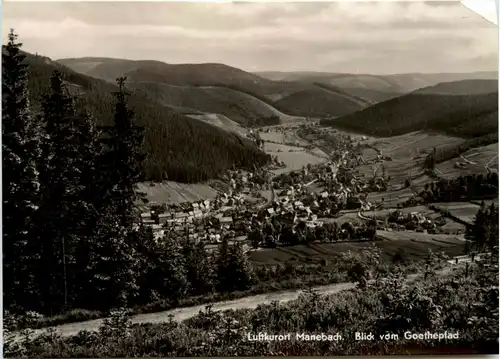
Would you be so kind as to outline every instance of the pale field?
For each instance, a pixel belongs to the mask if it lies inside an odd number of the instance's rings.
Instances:
[[[484,166],[491,161],[488,167],[497,171],[498,171],[498,158],[493,158],[498,155],[498,143],[471,149],[463,154],[461,156],[476,164],[466,164],[466,168],[455,168],[456,161],[465,162],[462,158],[458,157],[441,163],[436,165],[436,168],[443,174],[439,176],[446,178],[454,178],[462,175],[463,176],[471,174],[483,174],[488,173]]]
[[[486,206],[490,206],[493,202],[497,207],[499,204],[499,200],[498,198],[496,199],[488,200],[484,200],[484,202]],[[477,200],[479,201],[472,201],[470,202],[479,205],[481,204],[481,200]]]
[[[205,113],[202,115],[189,115],[187,116],[210,124],[228,131],[236,133],[244,137],[249,133],[248,130],[239,125],[237,122],[233,121],[226,116],[219,114],[215,114]]]
[[[473,223],[476,214],[479,209],[479,205],[469,202],[453,202],[449,203],[443,202],[445,203],[433,203],[433,205],[440,209],[449,211],[451,215],[455,217],[468,223]]]
[[[255,265],[274,265],[282,263],[319,263],[324,260],[331,261],[336,261],[342,253],[351,252],[360,252],[370,248],[375,243],[382,251],[382,260],[392,262],[392,256],[400,250],[403,249],[411,259],[420,260],[426,258],[430,249],[435,253],[444,252],[451,256],[454,256],[463,254],[464,242],[463,237],[459,236],[445,235],[432,235],[406,231],[397,232],[377,231],[378,236],[383,239],[378,241],[323,243],[313,243],[306,245],[301,245],[273,248],[264,248],[258,251],[253,251],[249,252],[249,258]]]
[[[314,155],[300,147],[271,143],[268,142],[264,144],[264,151],[267,153],[277,157],[279,160],[284,162],[286,166],[285,168],[275,170],[271,171],[275,174],[279,174],[301,169],[303,167],[309,164],[313,165],[325,162],[326,160],[325,158]],[[289,152],[290,148],[293,152]],[[278,150],[282,150],[282,152],[278,152]]]
[[[265,141],[271,141],[275,142],[284,143],[286,138],[285,134],[281,132],[277,132],[273,131],[268,133],[264,132],[260,133],[260,137]]]
[[[155,183],[154,186],[150,186],[150,182],[144,182],[139,184],[139,191],[146,193],[146,198],[151,202],[171,204],[176,204],[184,202],[190,202],[208,199],[212,199],[216,197],[217,191],[208,185],[206,184],[188,184],[169,181],[164,181],[161,183]]]
[[[416,156],[420,152],[430,153],[434,147],[438,148],[442,146],[447,146],[455,144],[464,143],[463,139],[437,134],[433,134],[421,132],[412,132],[407,134],[391,137],[373,139],[365,142],[370,144],[380,150],[381,150],[384,155],[388,155],[395,159],[400,159],[404,160]]]
[[[435,234],[430,234],[418,232],[410,231],[382,231],[378,230],[377,235],[385,240],[394,241],[398,241],[425,242],[434,243],[453,244],[457,244],[465,241],[464,235]]]

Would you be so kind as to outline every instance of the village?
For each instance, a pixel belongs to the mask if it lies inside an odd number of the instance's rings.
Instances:
[[[343,241],[376,240],[376,230],[392,231],[407,230],[437,234],[446,222],[442,217],[430,217],[418,211],[404,212],[395,209],[386,213],[384,218],[371,217],[364,214],[381,208],[382,203],[372,203],[367,199],[369,193],[387,191],[390,178],[385,171],[384,161],[390,161],[391,157],[378,153],[372,160],[368,161],[362,156],[363,149],[370,147],[359,142],[365,139],[328,132],[324,133],[313,127],[303,127],[303,133],[316,135],[317,141],[328,155],[328,160],[322,163],[304,166],[299,170],[287,171],[276,174],[276,170],[283,169],[284,163],[273,156],[269,166],[251,171],[236,170],[227,172],[225,180],[230,188],[226,191],[220,191],[215,199],[169,205],[158,203],[151,204],[142,215],[143,224],[151,228],[157,241],[171,235],[204,242],[207,251],[213,251],[224,238],[231,245],[239,242],[245,251],[266,247],[272,247],[319,241]],[[261,148],[264,143],[259,133],[290,131],[279,128],[253,130],[251,136]],[[359,173],[358,166],[371,164],[375,170],[369,175]],[[320,139],[326,135],[330,137],[324,146]],[[410,185],[401,182],[402,187]]]

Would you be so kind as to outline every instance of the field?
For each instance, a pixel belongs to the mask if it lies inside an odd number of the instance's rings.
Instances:
[[[431,179],[424,173],[422,162],[428,152],[429,154],[434,147],[447,146],[462,143],[462,139],[436,134],[431,134],[419,132],[413,132],[404,135],[387,138],[370,139],[364,142],[370,145],[381,151],[384,156],[388,156],[393,160],[384,162],[386,174],[391,177],[389,184],[390,191],[385,197],[389,197],[389,193],[395,191],[401,190],[405,180],[410,177],[415,190],[421,190]],[[363,158],[367,161],[374,160],[378,154],[374,149],[368,148],[363,151]],[[359,166],[359,172],[368,176],[372,176],[375,166],[371,164]],[[376,173],[381,174],[382,170],[382,165],[380,165]],[[402,194],[393,192],[393,196],[397,197]]]
[[[393,208],[383,209],[375,211],[363,211],[363,216],[370,218],[375,218],[378,220],[384,220],[391,213],[398,210],[405,214],[410,213],[417,212],[433,220],[443,216],[439,213],[425,206],[414,206],[399,209]],[[341,213],[341,216],[336,218],[326,218],[321,220],[325,222],[335,222],[341,225],[346,222],[351,222],[355,221],[359,222],[364,221],[358,217],[357,211],[346,211]],[[463,233],[465,230],[465,226],[448,218],[445,219],[447,223],[440,228],[447,233],[455,233],[459,231]]]
[[[244,137],[248,134],[248,130],[243,127],[236,122],[223,115],[206,113],[204,114],[186,115],[189,117],[200,120],[228,131],[236,133]]]
[[[164,182],[154,184],[152,187],[149,182],[144,182],[139,184],[139,191],[146,193],[146,198],[151,202],[171,204],[175,204],[215,198],[217,191],[207,184],[188,184],[169,181],[162,181]]]
[[[490,162],[489,167],[490,168],[498,171],[498,157],[494,158],[498,155],[498,143],[495,143],[485,146],[474,148],[462,154],[463,157],[476,164],[466,164],[464,168],[457,168],[455,165],[457,161],[466,162],[461,158],[459,157],[437,164],[436,168],[441,172],[440,176],[447,178],[454,178],[462,175],[487,173],[484,166]]]
[[[401,232],[377,231],[378,235],[383,240],[366,242],[315,243],[308,245],[301,245],[260,250],[248,252],[249,257],[252,262],[258,265],[272,265],[288,263],[319,263],[325,260],[336,260],[341,254],[349,251],[358,252],[370,247],[374,243],[382,249],[384,257],[388,260],[401,248],[413,259],[422,259],[426,257],[430,248],[434,252],[444,252],[451,256],[455,256],[463,254],[463,239],[457,236],[443,235],[433,235],[407,231]]]
[[[464,222],[472,224],[479,207],[478,205],[470,202],[453,202],[451,203],[434,203],[433,205],[440,209],[440,210],[444,210],[449,211],[452,216]]]
[[[316,155],[300,147],[291,146],[285,145],[266,142],[264,145],[264,151],[268,154],[275,156],[277,156],[279,160],[285,163],[286,167],[281,169],[273,170],[273,173],[279,174],[295,170],[300,170],[303,166],[307,166],[309,163],[313,165],[321,163],[326,161],[326,158]],[[280,150],[283,152],[278,152]]]

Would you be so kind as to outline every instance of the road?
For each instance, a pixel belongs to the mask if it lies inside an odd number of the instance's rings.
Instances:
[[[295,300],[305,291],[301,290],[293,290],[252,296],[230,301],[219,302],[213,304],[213,311],[220,311],[242,309],[254,309],[260,305],[265,305],[277,301],[284,303],[290,301]],[[175,309],[161,312],[136,315],[132,317],[132,323],[136,324],[151,323],[160,323],[169,321],[171,315],[173,320],[179,322],[188,319],[197,315],[200,311],[204,310],[206,305],[198,305],[196,306]],[[101,326],[103,319],[89,321],[59,325],[54,327],[55,331],[64,336],[72,336],[83,330],[96,331]],[[330,285],[315,287],[311,289],[318,294],[329,295],[355,288],[355,283],[339,283]],[[449,266],[437,272],[441,276],[449,275],[455,266]],[[422,274],[414,274],[408,276],[408,281],[413,281],[422,277]],[[36,329],[34,334],[39,335],[43,333],[45,329]],[[461,259],[458,266],[462,266],[466,260]],[[375,280],[371,280],[367,283],[373,283]],[[454,260],[449,263],[455,264]]]

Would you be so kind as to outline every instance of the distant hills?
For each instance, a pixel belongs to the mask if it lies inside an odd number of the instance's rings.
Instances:
[[[253,142],[209,124],[180,114],[136,90],[131,90],[130,107],[135,111],[138,124],[145,126],[145,140],[144,149],[148,156],[146,163],[146,178],[156,180],[167,179],[183,182],[197,182],[220,176],[224,170],[232,167],[251,168],[255,165],[259,166],[268,160],[268,156],[258,149]],[[77,94],[77,106],[84,106],[92,112],[99,125],[108,125],[112,123],[115,99],[111,93],[118,89],[114,84],[78,73],[61,64],[47,58],[28,54],[27,62],[30,66],[29,88],[32,104],[36,107],[39,103],[41,95],[48,91],[50,77],[54,70],[59,70],[72,92]]]
[[[378,136],[392,136],[420,130],[433,130],[461,137],[477,137],[498,132],[498,88],[497,81],[487,80],[467,80],[442,83],[382,102],[362,110],[334,120],[323,120],[320,124],[350,131]]]
[[[424,94],[447,95],[473,95],[493,93],[498,92],[498,80],[481,80],[476,79],[472,80],[465,80],[449,82],[445,82],[441,83],[414,91],[413,94]]]
[[[222,114],[241,124],[246,124],[250,120],[275,115],[286,121],[292,116],[308,117],[341,116],[361,109],[372,103],[368,101],[361,101],[353,95],[331,87],[328,91],[314,83],[301,83],[290,81],[275,81],[222,64],[188,64],[174,65],[156,61],[138,61],[103,58],[79,58],[77,59],[62,59],[57,61],[80,73],[107,81],[113,81],[119,76],[127,76],[130,86],[141,90],[151,98],[157,98],[164,106],[177,107],[198,111]],[[311,106],[308,100],[315,97],[315,104]]]
[[[460,81],[465,80],[498,80],[498,72],[453,73],[420,74],[416,73],[412,74],[379,75],[359,74],[348,74],[321,72],[260,72],[256,75],[270,80],[279,81],[290,81],[307,84],[314,83],[322,83],[339,88],[348,93],[374,102],[382,101],[423,88],[435,85],[439,83]]]

